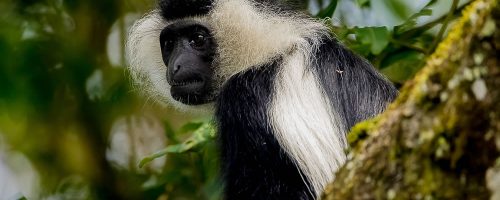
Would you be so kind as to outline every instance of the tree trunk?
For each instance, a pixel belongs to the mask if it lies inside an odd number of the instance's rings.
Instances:
[[[496,31],[500,24],[500,10],[498,0],[475,0],[464,10],[463,15],[456,23],[447,36],[414,79],[406,83],[397,99],[386,112],[374,119],[361,123],[354,127],[348,137],[352,148],[349,154],[350,159],[336,175],[336,180],[327,187],[322,199],[500,199],[500,69],[499,65],[500,55],[500,33]]]

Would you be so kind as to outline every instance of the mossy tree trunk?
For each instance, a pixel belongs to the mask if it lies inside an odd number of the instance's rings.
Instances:
[[[500,199],[500,61],[500,34],[497,30],[500,25],[500,8],[498,0],[475,0],[464,10],[463,15],[456,23],[446,38],[439,46],[435,53],[428,59],[425,67],[401,89],[401,94],[385,113],[374,119],[357,125],[348,136],[352,147],[349,154],[350,159],[338,173],[334,182],[328,186],[322,198],[327,199]]]

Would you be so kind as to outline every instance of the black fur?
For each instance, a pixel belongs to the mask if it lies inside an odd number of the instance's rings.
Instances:
[[[266,199],[291,200],[314,199],[307,187],[309,183],[301,177],[300,170],[294,165],[289,157],[279,145],[274,135],[267,113],[273,94],[275,77],[282,61],[278,60],[273,63],[238,74],[226,82],[218,98],[216,116],[219,124],[220,144],[222,152],[222,169],[226,183],[226,199],[232,200],[247,199]],[[346,125],[345,133],[356,123],[378,114],[398,93],[394,86],[375,70],[368,62],[351,52],[336,41],[329,38],[324,38],[323,43],[314,55],[318,62],[306,69],[312,70],[333,106],[340,114]]]
[[[323,43],[314,55],[317,62],[311,67],[323,88],[328,96],[331,103],[334,107],[341,115],[348,130],[357,123],[377,115],[387,104],[394,100],[398,93],[397,89],[379,73],[374,68],[370,63],[352,52],[339,43],[334,39],[328,38],[324,38]]]
[[[212,9],[213,0],[160,0],[159,5],[161,11],[161,15],[168,20],[176,19],[193,16],[206,14]]]
[[[307,190],[307,186],[300,174],[298,169],[279,145],[274,135],[267,113],[274,91],[273,86],[276,75],[281,59],[273,63],[238,74],[226,82],[218,99],[216,109],[222,158],[222,170],[225,180],[225,199],[232,200],[278,200],[313,199],[312,194]]]

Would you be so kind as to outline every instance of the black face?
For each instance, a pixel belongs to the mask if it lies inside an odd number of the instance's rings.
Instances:
[[[170,93],[174,99],[188,105],[197,105],[206,103],[212,101],[213,68],[212,65],[214,58],[216,46],[208,28],[200,24],[193,21],[181,21],[172,24],[164,28],[160,36],[160,41],[163,60],[168,68],[166,76],[168,82],[171,86]]]

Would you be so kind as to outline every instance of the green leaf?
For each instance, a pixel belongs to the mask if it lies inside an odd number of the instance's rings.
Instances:
[[[168,140],[175,143],[178,143],[179,141],[172,126],[169,122],[170,121],[164,121],[163,124],[163,126],[165,130],[165,134]]]
[[[421,53],[417,51],[411,50],[407,50],[391,55],[384,59],[381,63],[381,69],[382,73],[386,75],[391,81],[399,83],[403,83],[414,75],[422,66],[423,62],[421,62],[425,56]]]
[[[364,27],[362,28],[355,28],[353,29],[357,39],[361,44],[365,45],[369,45],[371,53],[375,54],[376,55],[380,54],[389,43],[390,35],[390,33],[387,27]]]
[[[184,142],[180,144],[172,145],[169,146],[164,149],[142,159],[139,163],[139,167],[141,167],[157,158],[164,156],[169,153],[183,153],[195,150],[202,146],[207,142],[215,138],[216,134],[216,130],[213,124],[209,123],[188,123],[183,127],[190,128],[194,128],[197,124],[201,124],[192,134],[190,138],[189,138]]]
[[[366,58],[370,56],[371,54],[370,45],[367,45],[355,43],[356,44],[349,44],[349,49],[353,50],[353,51],[362,56]]]
[[[416,20],[420,17],[423,16],[428,16],[432,15],[432,10],[430,9],[422,9],[421,11],[413,15],[406,21],[402,24],[395,27],[395,32],[396,34],[400,34],[409,30],[413,29],[417,24]]]
[[[204,123],[202,122],[190,122],[182,126],[178,132],[180,134],[182,134],[195,131],[201,127]]]
[[[369,0],[356,0],[357,4],[361,7],[370,5],[369,4]]]
[[[404,1],[398,0],[385,0],[387,1],[382,1],[384,5],[388,8],[390,8],[390,11],[393,15],[393,19],[404,20],[411,16],[410,10],[408,6]]]
[[[328,6],[324,9],[321,10],[317,15],[318,18],[323,18],[332,17],[336,9],[338,2],[338,0],[332,0]]]
[[[430,8],[433,4],[437,2],[437,0],[432,0],[428,3],[418,12],[409,17],[404,23],[395,27],[394,31],[396,34],[400,34],[407,31],[412,29],[415,28],[416,24],[417,24],[416,20],[419,18],[423,16],[431,16],[433,12],[432,11]]]

